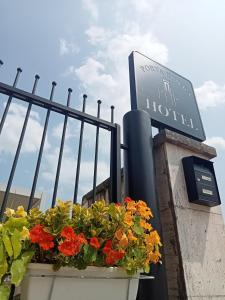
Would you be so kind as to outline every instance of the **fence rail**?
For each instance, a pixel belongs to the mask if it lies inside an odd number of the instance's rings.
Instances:
[[[96,198],[96,186],[98,169],[99,141],[99,128],[109,131],[111,135],[110,156],[110,202],[120,202],[121,198],[121,148],[125,149],[125,145],[121,145],[120,126],[114,123],[114,106],[111,106],[111,122],[100,119],[101,105],[101,101],[97,100],[97,116],[90,115],[85,112],[87,95],[83,95],[83,103],[82,112],[70,107],[72,89],[68,88],[67,104],[63,105],[54,100],[54,93],[57,84],[53,80],[49,99],[41,97],[35,94],[40,77],[35,75],[32,91],[32,93],[16,88],[23,69],[18,68],[12,86],[4,83],[0,82],[0,95],[7,95],[8,99],[6,103],[0,123],[0,135],[1,135],[13,99],[27,102],[28,104],[23,124],[9,177],[1,206],[0,219],[2,219],[7,203],[21,151],[31,111],[33,106],[43,107],[46,111],[44,126],[33,178],[29,201],[27,205],[28,210],[32,207],[38,179],[48,127],[50,117],[52,112],[64,115],[63,128],[62,133],[55,177],[53,194],[51,206],[54,207],[56,201],[63,154],[64,149],[66,132],[68,123],[68,118],[72,118],[80,121],[80,130],[77,157],[77,161],[74,186],[73,202],[76,203],[77,199],[80,173],[82,166],[82,147],[84,135],[84,123],[96,126],[95,145],[95,152],[93,176],[93,202]],[[2,70],[3,63],[0,59],[0,70]]]

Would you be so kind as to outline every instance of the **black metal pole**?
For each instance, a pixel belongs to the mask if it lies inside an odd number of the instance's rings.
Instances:
[[[112,104],[111,109],[111,123],[114,123],[114,110],[115,108]]]
[[[96,198],[96,190],[97,174],[97,170],[98,154],[99,138],[99,127],[97,124],[96,130],[96,134],[95,151],[94,168],[93,185],[93,202],[95,202]],[[97,102],[98,104],[97,115],[98,119],[100,116],[100,112],[101,100],[98,100]]]
[[[35,170],[35,172],[32,186],[31,191],[30,197],[28,205],[28,210],[31,209],[33,202],[35,192],[39,173],[42,156],[45,142],[47,131],[50,114],[51,111],[50,108],[48,108],[45,121],[44,127],[42,135],[41,144],[39,150],[37,162]],[[55,88],[57,84],[53,80],[50,96],[50,101],[54,100],[53,99],[54,93]]]
[[[62,158],[64,146],[65,140],[66,131],[68,119],[68,117],[69,116],[65,115],[63,129],[61,142],[59,154],[57,167],[55,181],[53,195],[52,203],[52,207],[54,207],[55,206],[57,193],[58,187],[59,178],[61,167]],[[69,107],[70,103],[70,101],[72,90],[70,87],[68,90],[67,107]]]
[[[153,155],[153,151],[151,127],[151,122],[147,112],[139,110],[134,110],[129,112],[125,115],[123,120],[124,126],[124,144],[128,147],[128,151],[125,151],[124,156],[125,186],[126,194],[135,199],[141,199],[147,202],[153,211],[154,217],[152,221],[152,224],[157,231],[161,234],[161,227],[159,214],[156,195],[155,178]],[[153,280],[140,280],[137,299],[140,300],[167,300],[168,298],[166,274],[164,264],[158,264],[151,267],[151,275],[156,278]]]
[[[82,150],[83,138],[84,125],[84,121],[82,119],[81,124],[80,130],[79,145],[78,150],[77,165],[76,170],[75,185],[73,201],[73,203],[77,203],[78,188],[79,180],[80,171],[81,157]],[[87,96],[85,93],[83,96],[83,105],[82,112],[85,112],[86,102]]]
[[[6,106],[4,110],[0,124],[0,134],[1,134],[4,124],[9,108],[13,97],[11,96],[9,96]],[[21,68],[17,68],[17,71],[15,79],[13,84],[13,88],[15,88],[17,85],[20,74],[22,71],[22,69]]]
[[[110,160],[110,202],[115,202],[113,203],[121,202],[121,141],[120,126],[116,123],[116,128],[111,131],[111,139]]]
[[[6,189],[3,200],[1,208],[0,219],[2,219],[6,206],[9,194],[14,176],[18,160],[21,149],[23,142],[27,126],[31,110],[32,104],[32,102],[30,102],[28,106],[22,129],[19,140],[16,152],[12,166]],[[39,78],[38,74],[37,76],[36,74],[32,92],[32,94],[35,94],[36,89]]]

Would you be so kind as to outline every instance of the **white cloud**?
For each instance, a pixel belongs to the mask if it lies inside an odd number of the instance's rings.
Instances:
[[[205,109],[218,106],[224,104],[225,102],[225,84],[224,86],[220,86],[214,82],[212,81],[205,81],[203,85],[198,88],[195,89],[196,96],[200,109]]]
[[[89,42],[94,45],[101,41],[105,40],[106,36],[107,36],[107,32],[104,28],[97,26],[92,26],[88,28],[85,32],[89,38]]]
[[[85,64],[75,70],[75,74],[85,86],[89,87],[92,86],[99,85],[99,86],[103,84],[108,88],[115,88],[116,84],[116,83],[110,74],[104,73],[105,69],[104,65],[98,61],[92,58],[88,58]]]
[[[98,15],[99,15],[97,4],[95,0],[82,0],[83,8],[87,10],[94,19],[98,19]]]
[[[155,0],[154,1],[152,0],[151,1],[147,0],[141,0],[137,1],[135,0],[131,0],[130,2],[131,4],[137,12],[150,14],[154,11],[155,7],[159,2]],[[161,6],[161,3],[160,4]]]
[[[155,60],[165,64],[168,60],[168,48],[162,43],[149,31],[142,31],[138,25],[134,24],[129,24],[122,28],[118,31],[106,30],[100,27],[91,26],[86,32],[91,43],[96,45],[96,53],[91,57],[87,58],[85,62],[79,67],[70,66],[66,73],[67,75],[71,75],[79,79],[82,87],[83,87],[89,96],[88,100],[93,99],[102,99],[106,103],[108,107],[102,107],[102,115],[105,119],[110,120],[110,105],[115,105],[116,122],[121,123],[123,115],[130,109],[129,92],[128,56],[134,49],[145,54]],[[88,102],[89,113],[96,113],[96,103]]]
[[[0,153],[9,153],[14,154],[16,150],[24,121],[25,116],[27,108],[21,104],[12,103],[10,107],[9,112],[6,119],[0,139]],[[30,153],[34,152],[38,150],[40,146],[43,128],[39,121],[39,116],[37,112],[32,111],[30,115],[23,143],[21,150],[22,153]],[[48,149],[50,146],[47,138],[46,140],[45,149]]]
[[[225,150],[225,138],[217,136],[217,137],[206,138],[208,139],[205,142],[206,144],[214,147],[220,149]]]
[[[66,40],[62,38],[60,38],[59,41],[59,54],[62,56],[67,54],[74,53],[76,54],[79,53],[79,49],[80,50],[78,46],[73,42],[69,42]]]
[[[67,123],[66,132],[66,137],[65,135],[66,140],[71,139],[69,138],[77,137],[78,135],[78,131],[77,124],[74,124],[74,121],[69,119]],[[64,122],[60,122],[58,125],[53,128],[52,132],[52,136],[58,139],[60,139],[62,138],[62,134]]]
[[[75,158],[69,147],[67,147],[66,151],[64,151],[61,168],[60,174],[59,187],[58,194],[62,194],[65,193],[65,189],[74,189],[75,181],[75,177],[76,167],[77,163]],[[86,160],[82,159],[81,162],[80,176],[79,185],[79,200],[86,193],[92,189],[93,182],[94,164],[94,160]],[[56,162],[58,159],[58,155],[59,149],[56,149],[52,152],[47,154],[45,158],[45,165],[44,170],[42,173],[42,179],[53,183],[55,179],[56,168],[57,166]],[[98,165],[98,171],[97,175],[98,179],[98,184],[109,177],[109,164],[104,161],[99,160]]]

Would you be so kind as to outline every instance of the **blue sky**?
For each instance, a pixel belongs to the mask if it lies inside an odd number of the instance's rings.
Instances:
[[[23,70],[18,87],[31,91],[34,76],[37,72],[41,77],[37,91],[40,96],[49,97],[51,83],[52,79],[58,83],[54,99],[66,104],[67,88],[71,87],[73,91],[71,106],[80,109],[82,102],[82,93],[89,94],[87,112],[96,114],[96,102],[99,98],[103,100],[102,109],[102,118],[110,120],[110,105],[115,104],[116,122],[121,123],[122,117],[130,108],[127,57],[132,50],[137,50],[168,67],[192,81],[196,94],[207,138],[207,143],[217,148],[218,156],[214,161],[222,202],[225,198],[224,174],[225,154],[225,78],[224,74],[225,66],[224,56],[225,50],[225,40],[223,36],[225,25],[225,2],[221,0],[216,1],[204,0],[194,1],[164,0],[160,1],[152,0],[120,0],[110,1],[96,0],[64,1],[2,0],[0,4],[0,57],[5,63],[0,72],[0,80],[7,83],[12,83],[17,66],[21,66]],[[23,146],[20,160],[13,185],[29,189],[41,134],[43,128],[44,116],[42,109],[34,108],[31,116],[26,141]],[[12,160],[26,107],[23,103],[16,102],[12,105],[7,123],[9,130],[4,130],[0,140],[0,182],[5,183],[8,177],[8,170]],[[52,185],[58,153],[63,118],[52,114],[38,185],[38,191],[43,191],[51,195]],[[70,120],[68,129],[58,196],[65,198],[71,198],[75,172],[77,143],[79,132],[79,122]],[[85,129],[84,153],[81,178],[83,183],[78,195],[91,188],[94,146],[94,129],[88,125]],[[107,177],[109,172],[108,159],[109,139],[105,133],[101,131],[100,148],[100,162],[98,183]],[[0,103],[0,117],[5,103],[3,96]]]

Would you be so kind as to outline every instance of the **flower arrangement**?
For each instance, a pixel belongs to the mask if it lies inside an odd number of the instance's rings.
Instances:
[[[10,292],[10,284],[19,285],[24,277],[28,263],[31,262],[53,264],[53,268],[57,270],[62,266],[74,267],[80,269],[84,269],[88,266],[115,266],[120,267],[126,271],[129,275],[133,275],[140,269],[147,273],[150,271],[150,264],[159,262],[161,256],[159,250],[161,245],[160,238],[156,230],[154,230],[149,222],[153,216],[151,211],[143,201],[134,201],[128,197],[124,199],[124,204],[116,204],[112,203],[108,205],[103,200],[95,202],[91,207],[87,208],[83,207],[78,204],[73,205],[69,202],[58,201],[57,206],[42,213],[38,208],[31,209],[28,214],[24,210],[21,206],[15,211],[11,209],[6,209],[6,219],[0,226],[0,299],[8,299]]]

